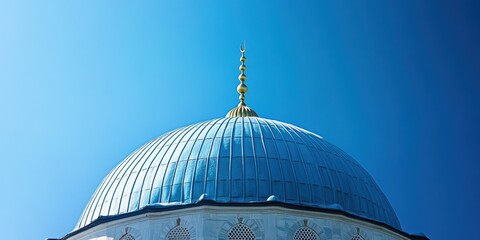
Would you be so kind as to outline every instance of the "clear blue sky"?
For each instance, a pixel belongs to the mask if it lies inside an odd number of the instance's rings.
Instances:
[[[200,121],[220,117],[237,104],[238,46],[243,39],[247,40],[247,102],[260,116],[292,123],[321,135],[353,156],[369,171],[388,197],[406,231],[412,233],[423,232],[433,239],[477,239],[480,210],[479,164],[480,109],[480,1],[274,1],[172,1],[168,4],[157,1],[19,1],[0,1],[0,190],[0,224],[4,239],[39,239],[62,236],[72,229],[89,199],[105,175],[129,153],[149,140],[169,130]]]

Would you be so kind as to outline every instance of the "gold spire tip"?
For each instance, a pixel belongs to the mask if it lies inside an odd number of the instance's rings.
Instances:
[[[233,109],[228,113],[227,112],[227,117],[258,117],[258,116],[253,110],[246,106],[245,101],[245,95],[248,91],[248,87],[247,86],[244,82],[245,82],[247,78],[245,74],[246,69],[247,69],[245,64],[246,60],[245,53],[246,49],[246,45],[244,40],[243,45],[241,42],[240,47],[241,56],[240,59],[241,65],[239,66],[240,74],[238,77],[240,83],[237,87],[237,92],[238,92],[240,96],[239,97],[240,102],[237,107]]]

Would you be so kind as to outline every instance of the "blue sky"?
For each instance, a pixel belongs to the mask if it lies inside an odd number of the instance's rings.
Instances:
[[[187,1],[25,1],[0,1],[0,161],[2,172],[0,176],[0,204],[2,236],[8,239],[39,239],[63,236],[72,229],[93,192],[107,173],[128,154],[149,140],[165,132],[188,124],[223,116],[238,103],[236,90],[240,41],[247,40],[248,91],[246,101],[260,116],[291,123],[319,134],[357,159],[371,174],[386,194],[395,210],[405,231],[411,233],[423,232],[432,239],[475,239],[478,235],[474,226],[478,223],[480,191],[478,186],[480,118],[480,30],[479,3],[474,1]]]

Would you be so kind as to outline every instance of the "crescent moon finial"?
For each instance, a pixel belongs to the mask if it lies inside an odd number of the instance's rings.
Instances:
[[[243,43],[240,44],[240,50],[243,54],[244,53],[246,49],[246,44],[244,39]]]

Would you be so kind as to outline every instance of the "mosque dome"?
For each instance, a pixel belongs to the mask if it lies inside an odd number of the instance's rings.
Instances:
[[[275,200],[284,203],[318,208],[339,210],[383,223],[399,229],[400,225],[396,215],[385,196],[369,174],[351,157],[339,148],[315,134],[290,124],[257,117],[226,117],[202,122],[171,131],[149,142],[132,153],[109,173],[98,188],[85,209],[76,227],[81,228],[101,216],[109,216],[136,211],[150,205],[166,206],[173,205],[191,204],[203,199],[226,203],[243,203],[266,202],[269,197],[276,196]]]
[[[388,239],[403,240],[424,240],[428,237],[402,232],[398,218],[386,197],[370,175],[353,158],[337,147],[316,134],[291,124],[260,117],[254,110],[245,104],[245,98],[248,88],[245,84],[245,48],[241,46],[239,85],[237,87],[240,103],[222,118],[212,119],[176,129],[159,136],[134,151],[115,167],[103,180],[91,198],[73,231],[64,236],[61,240],[84,240],[101,239],[128,240],[155,239],[178,240],[210,239],[229,240],[262,240],[266,239],[323,240],[333,239],[364,240]]]

